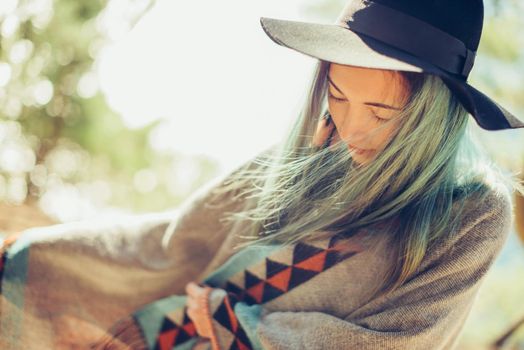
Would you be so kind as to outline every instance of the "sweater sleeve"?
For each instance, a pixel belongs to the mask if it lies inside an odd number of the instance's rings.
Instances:
[[[30,228],[10,237],[9,244],[4,245],[0,240],[0,280],[4,272],[7,259],[15,260],[15,255],[22,255],[31,247],[31,255],[39,262],[42,270],[67,267],[44,267],[41,257],[63,255],[71,256],[80,255],[90,262],[85,264],[92,269],[99,268],[105,271],[110,264],[124,266],[131,281],[145,271],[171,271],[169,284],[175,285],[178,293],[183,293],[184,282],[197,276],[215,254],[227,233],[228,227],[219,220],[225,210],[233,210],[243,204],[241,200],[232,200],[233,194],[229,191],[216,195],[212,192],[219,187],[235,173],[245,168],[251,169],[257,165],[256,159],[273,151],[276,145],[264,150],[235,169],[213,179],[192,194],[178,208],[162,212],[118,215],[99,215],[92,218],[40,227]],[[225,204],[218,206],[209,205],[210,200]],[[101,286],[108,284],[107,280],[100,280]],[[107,278],[103,273],[99,276]]]
[[[213,332],[210,340],[213,350],[223,350],[232,348],[249,349],[422,349],[454,349],[459,334],[473,304],[484,277],[505,243],[511,224],[511,202],[507,196],[491,196],[484,208],[475,210],[476,214],[453,240],[445,242],[418,271],[415,275],[402,285],[387,295],[372,299],[342,319],[322,312],[268,310],[262,305],[256,304],[250,305],[238,300],[235,294],[216,287],[209,296],[209,311]],[[237,347],[231,346],[234,341]]]
[[[231,225],[221,220],[225,212],[235,212],[241,210],[246,203],[246,199],[239,195],[239,189],[226,191],[216,194],[215,190],[222,190],[225,183],[237,173],[243,170],[252,170],[261,166],[257,161],[275,152],[277,145],[273,145],[237,167],[232,171],[217,177],[203,186],[186,199],[179,208],[178,213],[166,230],[162,238],[162,250],[168,251],[171,255],[175,256],[186,265],[191,265],[192,275],[196,276],[202,272],[217,252],[231,229]],[[192,264],[185,264],[188,260]]]

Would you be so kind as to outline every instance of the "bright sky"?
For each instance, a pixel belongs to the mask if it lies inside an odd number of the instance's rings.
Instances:
[[[126,35],[102,52],[98,64],[100,86],[112,108],[122,114],[126,125],[133,128],[143,126],[159,118],[163,123],[153,132],[152,143],[157,150],[174,150],[190,154],[205,154],[218,160],[224,171],[235,166],[277,140],[297,113],[313,68],[314,59],[278,45],[264,33],[259,21],[260,16],[297,20],[305,20],[299,9],[300,0],[273,0],[181,1],[159,0],[153,9]]]

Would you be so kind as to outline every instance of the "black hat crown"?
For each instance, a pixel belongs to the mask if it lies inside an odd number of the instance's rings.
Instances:
[[[419,57],[432,64],[437,68],[462,80],[466,81],[473,66],[482,31],[484,12],[482,0],[352,0],[344,9],[337,20],[337,24],[344,26],[360,34],[389,44],[396,48],[414,56]]]
[[[394,9],[426,22],[439,29],[455,37],[464,43],[467,48],[473,51],[477,51],[480,41],[482,31],[484,16],[484,8],[482,0],[372,0],[367,3],[377,3]]]

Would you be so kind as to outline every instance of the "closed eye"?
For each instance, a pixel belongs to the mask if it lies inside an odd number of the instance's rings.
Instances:
[[[331,94],[331,93],[328,89],[328,96],[336,101],[343,102],[343,101],[347,101],[346,99],[338,98]]]
[[[331,93],[328,88],[328,97],[332,99],[337,103],[349,102],[349,101],[345,99],[339,98],[331,94]],[[382,123],[384,123],[389,120],[388,119],[382,118],[377,115],[374,113],[372,113],[377,122]]]

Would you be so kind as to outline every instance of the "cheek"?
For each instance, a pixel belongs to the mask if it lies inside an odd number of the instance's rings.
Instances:
[[[383,148],[389,141],[392,137],[396,128],[397,124],[389,125],[384,125],[379,123],[373,124],[371,117],[369,120],[370,126],[368,130],[362,130],[359,138],[367,148],[372,149],[379,150]],[[333,109],[331,103],[329,103],[329,110],[333,121],[338,133],[339,130],[342,130],[343,121],[340,117],[340,112],[337,111],[337,108]],[[349,135],[344,135],[340,134],[339,137],[342,138]]]
[[[381,131],[371,140],[370,140],[372,143],[371,148],[379,150],[383,148],[389,139],[389,133],[386,131]]]
[[[380,130],[376,133],[374,138],[370,141],[373,143],[372,148],[379,150],[383,149],[386,145],[392,138],[394,136],[395,126],[396,125],[391,125],[393,126],[387,126]]]

